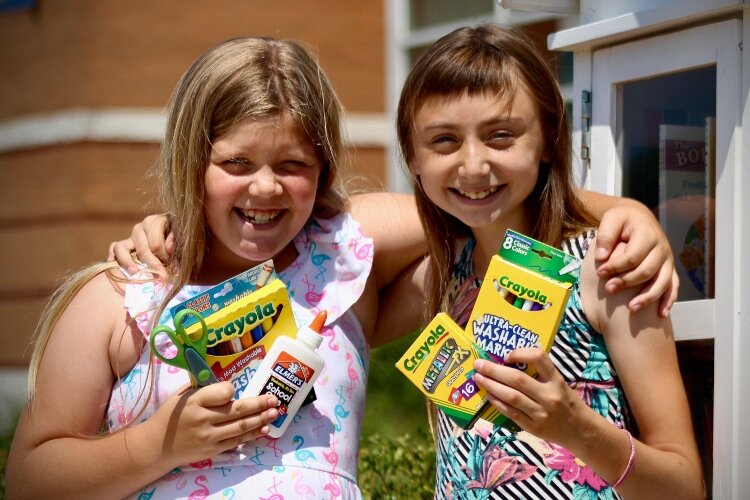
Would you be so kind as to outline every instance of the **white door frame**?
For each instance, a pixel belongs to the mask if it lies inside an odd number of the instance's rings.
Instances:
[[[742,180],[742,107],[745,101],[742,95],[742,52],[740,48],[743,20],[725,21],[631,42],[592,52],[592,110],[590,186],[592,190],[621,195],[622,173],[619,108],[622,83],[713,65],[717,66],[716,141],[716,214],[715,299],[680,303],[673,308],[672,319],[678,339],[714,338],[715,352],[714,369],[713,498],[736,498],[744,490],[747,494],[747,471],[742,472],[738,465],[749,461],[739,439],[741,426],[746,425],[749,418],[747,404],[743,410],[737,392],[750,383],[750,370],[745,369],[748,359],[739,357],[739,347],[744,345],[741,335],[742,313],[750,314],[750,307],[741,305],[743,275],[747,276],[748,264],[742,262],[741,242],[747,239],[747,217],[736,210],[742,205],[737,198],[743,194],[738,188]]]

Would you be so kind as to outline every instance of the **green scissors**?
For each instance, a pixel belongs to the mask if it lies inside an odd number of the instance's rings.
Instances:
[[[174,318],[175,330],[164,324],[153,329],[150,336],[150,342],[151,350],[157,358],[167,364],[187,370],[190,374],[194,386],[203,387],[218,381],[206,361],[206,357],[208,337],[208,328],[202,316],[197,312],[191,309],[183,309],[176,314]],[[177,350],[177,354],[171,358],[164,357],[155,346],[155,339],[160,334],[167,335]],[[185,319],[189,316],[195,316],[201,325],[200,336],[195,340],[188,334],[183,326]]]

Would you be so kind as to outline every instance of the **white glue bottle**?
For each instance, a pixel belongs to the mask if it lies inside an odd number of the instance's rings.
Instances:
[[[319,333],[327,318],[327,311],[323,310],[314,318],[309,327],[303,327],[298,330],[296,338],[282,335],[275,340],[243,393],[243,397],[250,397],[265,394],[271,394],[277,397],[280,416],[269,424],[270,430],[268,437],[277,438],[283,434],[314,384],[325,364],[324,360],[314,352],[324,339]]]

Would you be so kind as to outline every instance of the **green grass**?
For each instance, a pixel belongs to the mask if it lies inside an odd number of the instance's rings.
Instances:
[[[394,438],[407,434],[415,435],[418,429],[426,429],[427,421],[426,399],[419,391],[394,365],[418,334],[413,334],[398,341],[372,351],[368,382],[366,405],[362,435],[367,436],[377,434],[385,438]]]

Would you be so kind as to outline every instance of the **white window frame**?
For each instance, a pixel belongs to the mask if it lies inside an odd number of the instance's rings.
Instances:
[[[713,498],[736,498],[748,485],[747,472],[739,467],[748,463],[748,452],[742,449],[742,440],[750,413],[750,405],[739,398],[740,391],[747,394],[750,386],[750,373],[747,369],[748,341],[742,337],[749,334],[747,315],[750,307],[740,299],[747,296],[749,264],[743,261],[742,246],[747,253],[748,230],[747,193],[741,192],[743,139],[749,134],[742,129],[743,112],[747,116],[747,68],[743,79],[743,54],[739,48],[743,37],[743,21],[737,18],[622,44],[593,52],[591,69],[592,109],[590,189],[620,195],[622,182],[620,110],[621,83],[673,73],[713,64],[717,66],[716,107],[716,218],[715,299],[677,303],[673,309],[672,319],[677,339],[714,338],[714,363]]]

